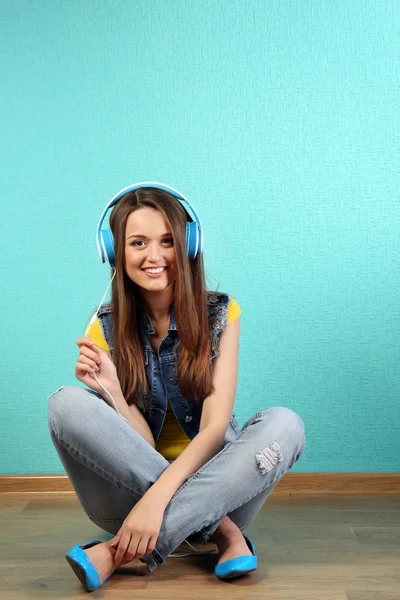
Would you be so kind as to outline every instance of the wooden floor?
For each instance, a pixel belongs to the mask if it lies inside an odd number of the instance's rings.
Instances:
[[[255,521],[246,531],[257,546],[259,567],[253,574],[228,582],[219,581],[213,573],[216,555],[182,558],[170,558],[152,574],[137,560],[119,569],[103,586],[88,596],[63,556],[74,544],[97,538],[105,540],[111,537],[89,521],[74,494],[0,494],[0,600],[47,598],[69,599],[74,598],[112,598],[136,600],[186,600],[224,599],[235,600],[400,600],[400,496],[394,495],[309,495],[272,495]]]

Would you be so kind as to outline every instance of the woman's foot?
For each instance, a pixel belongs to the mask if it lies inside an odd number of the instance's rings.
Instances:
[[[111,545],[113,538],[112,540],[98,544],[90,548],[83,550],[88,556],[98,573],[101,582],[103,581],[113,573],[116,567],[114,561],[116,550]],[[131,561],[123,561],[118,566],[125,564]]]
[[[249,548],[243,535],[239,528],[226,516],[210,539],[212,541],[217,545],[219,552],[218,564],[240,556],[251,556],[253,555]]]

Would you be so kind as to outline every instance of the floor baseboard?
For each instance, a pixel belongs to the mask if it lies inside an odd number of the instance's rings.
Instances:
[[[274,489],[272,494],[383,494],[400,494],[400,473],[294,473],[288,472],[280,481]],[[75,492],[67,475],[59,474],[6,474],[0,476],[0,493],[46,493]]]

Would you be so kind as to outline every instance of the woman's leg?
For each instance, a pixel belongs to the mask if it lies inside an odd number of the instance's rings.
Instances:
[[[199,532],[199,538],[208,541],[226,514],[247,519],[252,519],[277,483],[301,456],[305,447],[304,424],[300,417],[291,410],[283,407],[274,407],[257,413],[244,425],[236,439],[225,447],[186,481],[176,492],[166,509],[156,548],[152,553],[144,556],[142,560],[148,564],[150,571],[154,571],[177,546],[193,532]],[[245,507],[244,516],[240,514],[240,507]]]
[[[104,530],[112,534],[117,533],[126,517],[134,506],[170,464],[128,424],[96,392],[76,386],[61,387],[48,398],[48,423],[52,441],[83,508],[91,520]]]
[[[130,426],[95,392],[76,386],[62,387],[49,398],[49,429],[57,450],[84,510],[97,525],[115,535],[131,509],[170,464]],[[226,515],[234,515],[237,510],[247,504],[254,507],[256,498],[264,494],[264,500],[285,473],[301,456],[305,443],[303,422],[292,410],[276,407],[256,414],[244,425],[236,440],[226,446],[183,484],[175,494],[166,509],[156,548],[151,555],[147,555],[142,559],[152,572],[184,540],[193,534],[207,541]]]
[[[253,522],[264,504],[267,498],[278,483],[280,479],[277,479],[273,484],[269,486],[250,500],[239,507],[227,515],[237,526],[237,527],[243,531]],[[295,458],[294,462],[297,462],[301,457],[305,448],[305,436],[304,438],[304,443],[300,448],[298,454]],[[243,427],[243,430],[247,425],[248,421]]]

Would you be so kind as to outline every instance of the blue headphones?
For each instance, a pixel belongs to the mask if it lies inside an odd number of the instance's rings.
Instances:
[[[156,182],[140,182],[124,188],[114,196],[105,208],[98,223],[96,235],[96,243],[98,252],[102,263],[108,261],[111,266],[115,267],[115,263],[114,242],[112,232],[110,228],[104,229],[100,229],[105,218],[107,211],[112,207],[127,193],[142,187],[153,187],[167,192],[176,197],[184,208],[191,221],[187,221],[186,226],[186,246],[189,259],[193,259],[202,253],[204,241],[203,231],[200,220],[196,212],[185,196],[184,196],[177,190],[164,184]]]

